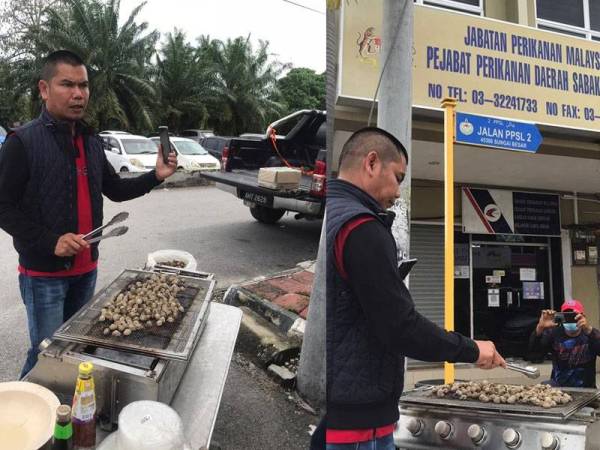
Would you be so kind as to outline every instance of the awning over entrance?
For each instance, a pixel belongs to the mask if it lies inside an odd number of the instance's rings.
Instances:
[[[461,184],[472,184],[488,186],[501,186],[517,189],[546,190],[560,192],[600,193],[600,159],[579,158],[540,154],[529,154],[518,152],[460,145],[455,145],[455,182]],[[412,141],[412,178],[443,181],[443,143],[417,141]]]

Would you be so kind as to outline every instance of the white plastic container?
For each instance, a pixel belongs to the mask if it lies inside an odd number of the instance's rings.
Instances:
[[[118,431],[113,433],[104,440],[97,450],[189,450],[190,448],[186,440],[182,422],[178,414],[169,406],[159,402],[151,401],[137,401],[129,404],[121,411],[118,421]]]
[[[187,264],[181,269],[192,271],[197,271],[197,260],[189,253],[184,251],[171,249],[164,249],[149,253],[147,257],[146,268],[151,270],[156,265],[175,260],[183,262]]]

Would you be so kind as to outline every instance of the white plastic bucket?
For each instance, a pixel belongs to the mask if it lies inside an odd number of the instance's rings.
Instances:
[[[146,267],[148,269],[152,269],[156,264],[160,264],[174,260],[184,262],[186,265],[181,269],[192,271],[197,271],[197,260],[189,253],[184,251],[171,249],[166,249],[164,250],[159,250],[148,254],[147,258]]]

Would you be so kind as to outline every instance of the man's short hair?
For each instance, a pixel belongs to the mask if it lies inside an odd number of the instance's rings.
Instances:
[[[49,54],[44,60],[44,64],[41,73],[41,79],[49,82],[56,73],[56,68],[59,63],[66,64],[73,66],[79,66],[84,65],[83,60],[76,54],[67,50],[59,50]]]
[[[343,146],[340,158],[340,170],[350,168],[367,155],[371,151],[376,151],[383,164],[397,160],[403,155],[408,165],[408,153],[406,149],[398,139],[390,133],[378,127],[366,127],[355,131]]]

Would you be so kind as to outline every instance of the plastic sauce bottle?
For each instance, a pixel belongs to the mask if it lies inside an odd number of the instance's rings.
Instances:
[[[71,420],[71,407],[67,405],[61,405],[57,408],[56,415],[56,422],[52,442],[51,450],[72,450],[73,446],[73,430]]]
[[[74,435],[73,442],[75,450],[86,450],[95,449],[96,437],[96,421],[95,417],[96,405],[94,382],[92,375],[93,364],[89,362],[82,362],[79,366],[79,375],[77,381],[73,400],[72,417]]]

